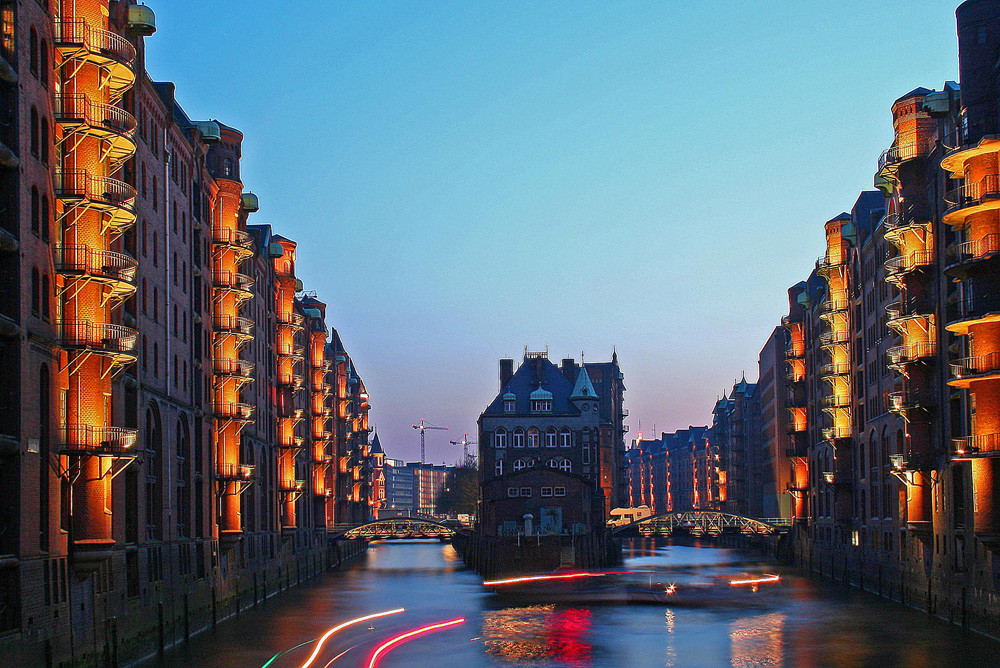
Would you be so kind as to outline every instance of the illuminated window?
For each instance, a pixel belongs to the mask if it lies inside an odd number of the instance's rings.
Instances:
[[[545,433],[545,443],[547,448],[553,448],[557,446],[557,433],[554,427],[549,427]]]
[[[551,497],[553,494],[553,487],[540,487],[540,496],[545,497]]]
[[[560,433],[560,443],[561,447],[572,447],[572,432],[567,428],[563,428]]]
[[[513,471],[519,471],[525,468],[525,461],[522,459],[516,459],[513,464]]]
[[[559,468],[559,462],[556,458],[552,458],[547,461],[546,465],[551,468],[556,469],[554,468]]]
[[[572,465],[571,461],[566,458],[562,458],[559,462],[559,470],[568,472],[571,471]]]
[[[556,497],[564,497],[566,492],[565,487],[554,487],[553,490],[553,495]]]
[[[540,413],[547,412],[551,412],[552,408],[552,403],[551,399],[539,399],[535,400],[532,400],[531,405],[532,404],[531,408],[532,412]]]
[[[524,430],[521,428],[516,428],[513,433],[513,439],[512,446],[515,448],[524,448]]]
[[[497,429],[494,435],[494,440],[495,448],[499,449],[503,449],[507,447],[507,435],[506,431],[502,428]]]
[[[528,448],[539,448],[539,430],[534,427],[528,429]]]

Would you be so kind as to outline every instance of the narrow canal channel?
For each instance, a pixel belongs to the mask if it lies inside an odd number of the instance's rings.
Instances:
[[[466,569],[451,545],[425,541],[376,543],[350,569],[321,576],[203,634],[148,665],[249,668],[302,666],[316,647],[315,641],[332,627],[356,617],[401,607],[406,611],[348,627],[327,639],[310,667],[366,666],[379,644],[415,628],[458,619],[466,620],[401,642],[385,650],[377,664],[385,668],[431,666],[436,668],[515,665],[628,667],[675,666],[997,666],[1000,644],[920,613],[841,586],[798,576],[756,555],[702,544],[633,539],[625,545],[624,575],[484,588],[476,572]],[[768,582],[770,575],[780,575],[780,581]]]

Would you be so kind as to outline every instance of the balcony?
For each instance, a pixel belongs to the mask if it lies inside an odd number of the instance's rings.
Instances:
[[[252,422],[255,411],[255,406],[240,402],[225,402],[214,405],[214,414],[217,419],[244,422]]]
[[[909,390],[902,390],[888,393],[887,398],[887,409],[891,412],[902,415],[910,411],[923,409],[925,410],[934,406],[936,402],[931,394],[925,391]]]
[[[950,368],[952,379],[947,383],[953,387],[967,388],[976,380],[991,380],[1000,378],[1000,352],[995,351],[986,354],[958,359],[950,364]]]
[[[302,388],[304,380],[303,376],[295,374],[285,373],[278,373],[277,384],[286,387],[290,387],[294,390],[298,390]]]
[[[803,346],[798,346],[792,345],[785,348],[785,359],[796,359],[804,357],[805,352]]]
[[[213,243],[216,247],[235,252],[238,259],[244,259],[253,255],[253,239],[249,233],[241,230],[225,228],[217,229],[213,229],[212,238]]]
[[[252,380],[255,366],[253,362],[240,359],[221,358],[213,359],[213,372],[215,375],[246,380]]]
[[[236,337],[241,340],[249,340],[253,338],[254,322],[247,318],[235,316],[221,315],[217,315],[213,317],[213,330],[217,333],[231,335]]]
[[[137,194],[134,188],[125,182],[112,178],[93,175],[85,170],[72,170],[64,171],[56,170],[53,180],[55,197],[63,201],[67,209],[83,208],[96,210],[106,214],[103,223],[102,234],[109,232],[120,234],[135,222],[135,202]]]
[[[103,283],[109,287],[113,298],[123,297],[135,292],[137,260],[127,254],[111,251],[94,249],[88,246],[70,246],[56,245],[53,249],[54,269],[62,275],[77,278],[86,278]]]
[[[826,440],[833,440],[850,438],[852,434],[850,427],[827,427],[822,429],[823,438]]]
[[[935,147],[935,141],[924,139],[913,139],[913,140],[895,144],[880,154],[878,161],[878,171],[882,172],[884,170],[893,171],[903,162],[927,156]]]
[[[278,447],[282,449],[295,450],[299,450],[303,448],[304,438],[300,437],[292,437],[284,439],[278,441]]]
[[[885,269],[890,278],[897,277],[915,270],[921,268],[932,266],[934,262],[934,254],[933,250],[921,250],[912,252],[908,254],[889,258],[884,264]]]
[[[890,366],[896,366],[932,357],[936,354],[936,345],[934,341],[923,342],[896,346],[889,348],[886,352]]]
[[[964,298],[949,306],[947,314],[948,323],[945,329],[962,335],[966,335],[971,327],[992,322],[1000,322],[1000,291],[992,292],[974,292],[970,291],[965,294]]]
[[[86,320],[64,320],[59,322],[61,333],[61,344],[65,349],[109,356],[115,364],[127,364],[135,361],[136,357],[134,351],[138,336],[137,330],[120,325],[107,323],[96,323]]]
[[[830,299],[828,298],[820,304],[819,311],[825,314],[843,312],[849,310],[849,301],[845,299]]]
[[[303,360],[305,351],[303,346],[299,345],[279,344],[276,348],[277,355],[298,360]]]
[[[136,55],[135,47],[125,38],[115,33],[92,26],[82,19],[57,19],[54,23],[53,43],[65,59],[87,62],[103,68],[102,85],[109,87],[113,99],[118,99],[134,82],[133,62]]]
[[[834,346],[847,344],[850,338],[850,332],[844,330],[839,331],[832,331],[823,333],[819,338],[820,347],[826,348]]]
[[[301,493],[305,486],[305,481],[296,479],[280,479],[278,483],[278,488],[280,492],[287,493]]]
[[[137,453],[133,449],[137,439],[137,429],[103,426],[78,425],[64,427],[61,448],[62,454],[75,454],[114,457],[131,457]]]
[[[237,298],[241,300],[250,299],[253,295],[252,289],[255,281],[251,277],[241,273],[230,271],[215,271],[213,274],[213,287],[217,289],[231,292],[235,294]]]
[[[843,269],[845,264],[845,261],[843,257],[838,258],[825,255],[818,258],[816,270],[819,275],[825,276],[829,276],[830,274]]]
[[[846,472],[823,472],[822,474],[824,482],[829,485],[838,486],[850,486],[853,482],[850,475]]]
[[[949,275],[964,278],[967,273],[968,265],[996,257],[1000,250],[1000,233],[990,233],[979,239],[955,244],[949,247],[946,254],[948,262],[945,271]]]
[[[840,395],[826,395],[821,398],[821,406],[825,409],[829,408],[830,409],[845,408],[850,406],[852,402],[850,396]]]
[[[961,225],[967,220],[968,216],[985,211],[1000,208],[1000,175],[994,174],[988,174],[978,181],[964,184],[947,192],[944,198],[951,206],[944,212],[943,221],[948,224]]]
[[[294,313],[280,312],[276,314],[277,325],[289,327],[294,331],[299,331],[303,329],[305,324],[305,318],[300,314]]]
[[[886,324],[891,327],[895,328],[899,328],[905,321],[913,319],[928,319],[934,311],[933,304],[925,297],[912,297],[905,299],[899,299],[893,303],[887,304],[885,308],[886,314]]]
[[[221,481],[248,481],[252,478],[254,470],[254,465],[242,464],[220,463],[217,465],[216,478]]]
[[[1000,433],[991,433],[987,434],[975,435],[956,439],[952,439],[952,449],[954,454],[960,457],[995,456],[1000,455]]]
[[[133,138],[137,125],[135,117],[120,107],[91,101],[85,94],[63,94],[54,97],[54,120],[64,128],[67,134],[78,133],[99,138],[106,142],[104,149],[116,165],[133,156],[136,148]]]
[[[287,419],[292,419],[298,421],[304,419],[305,412],[304,409],[287,406],[278,404],[277,409],[278,418]]]

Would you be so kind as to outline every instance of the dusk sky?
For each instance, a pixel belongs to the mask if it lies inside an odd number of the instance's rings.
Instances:
[[[743,373],[755,381],[758,351],[787,308],[787,287],[805,278],[823,249],[823,221],[851,207],[860,190],[870,188],[878,154],[892,142],[891,102],[918,85],[938,89],[958,76],[954,2],[915,0],[905,3],[824,1],[603,3],[495,2],[294,2],[219,0],[192,6],[146,0],[157,12],[157,33],[147,40],[147,69],[154,80],[175,81],[178,100],[193,119],[216,118],[245,132],[242,180],[260,198],[261,210],[250,219],[299,242],[297,273],[328,305],[328,322],[338,329],[371,395],[371,417],[389,457],[418,460],[420,439],[410,425],[423,417],[452,431],[428,433],[428,461],[453,463],[462,451],[447,442],[476,432],[476,418],[498,391],[498,358],[548,348],[551,357],[607,361],[616,347],[625,378],[630,440],[641,427],[647,435],[710,422],[712,404]]]

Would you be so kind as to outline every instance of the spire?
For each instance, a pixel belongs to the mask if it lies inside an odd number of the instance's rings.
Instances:
[[[570,400],[589,399],[596,399],[597,395],[585,367],[581,366],[580,370],[578,374],[572,395],[570,396]]]
[[[384,454],[384,451],[381,446],[377,432],[375,430],[373,439],[370,445],[369,453],[373,455],[376,454]]]

